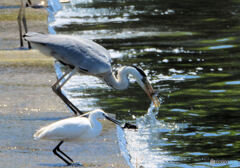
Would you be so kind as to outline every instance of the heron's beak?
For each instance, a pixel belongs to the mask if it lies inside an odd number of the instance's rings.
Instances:
[[[145,80],[144,83],[144,88],[143,88],[146,93],[152,101],[155,107],[160,107],[160,103],[158,98],[151,85],[148,80]]]

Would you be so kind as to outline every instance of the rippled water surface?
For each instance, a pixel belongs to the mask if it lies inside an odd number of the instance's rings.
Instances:
[[[125,131],[128,149],[131,156],[130,160],[134,168],[142,166],[151,168],[156,167],[206,167],[217,166],[240,167],[239,153],[240,143],[240,112],[240,67],[239,35],[240,23],[240,1],[236,0],[224,1],[213,1],[201,0],[197,1],[185,0],[180,1],[174,0],[165,1],[161,0],[71,0],[71,3],[63,5],[63,10],[57,13],[55,22],[51,23],[58,34],[71,34],[92,39],[108,49],[112,57],[112,64],[114,70],[123,65],[134,65],[142,67],[156,90],[160,92],[161,106],[158,110],[152,109],[151,102],[137,84],[133,84],[125,91],[112,90],[96,78],[84,76],[75,76],[64,88],[81,110],[91,110],[99,107],[108,112],[117,114],[118,119],[136,121],[140,128],[138,132],[130,131]],[[221,163],[216,161],[226,161]]]

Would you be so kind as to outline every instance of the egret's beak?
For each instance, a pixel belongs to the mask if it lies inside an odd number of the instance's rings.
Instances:
[[[110,121],[118,125],[122,128],[125,129],[123,128],[133,129],[137,129],[137,126],[129,123],[122,123],[117,120],[116,120],[112,118],[107,115],[105,115],[105,118]]]
[[[151,85],[147,79],[144,81],[144,88],[143,88],[146,93],[152,101],[155,107],[160,107],[160,103],[158,98]]]
[[[116,124],[121,126],[121,122],[118,121],[106,115],[105,114],[106,119]]]

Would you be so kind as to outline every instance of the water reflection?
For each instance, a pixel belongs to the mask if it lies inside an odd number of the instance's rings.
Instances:
[[[150,121],[155,121],[155,126],[145,122],[148,118],[147,109],[150,103],[143,91],[136,85],[131,85],[129,89],[123,92],[110,89],[96,78],[75,76],[66,88],[73,101],[82,109],[90,110],[99,107],[109,112],[117,114],[118,119],[129,120],[136,120],[141,127],[140,132],[126,132],[128,148],[132,156],[131,162],[134,166],[142,164],[146,167],[204,167],[219,166],[215,164],[211,165],[211,159],[218,160],[227,160],[228,167],[238,167],[239,162],[240,130],[239,117],[240,101],[239,68],[239,22],[239,1],[194,1],[186,0],[180,1],[172,0],[168,1],[158,0],[137,0],[133,1],[127,0],[112,1],[98,0],[72,0],[70,4],[65,4],[60,12],[56,16],[56,22],[52,23],[58,33],[71,34],[92,39],[109,49],[112,56],[114,70],[123,65],[134,65],[141,66],[146,72],[154,86],[159,91],[162,102],[161,107]]]

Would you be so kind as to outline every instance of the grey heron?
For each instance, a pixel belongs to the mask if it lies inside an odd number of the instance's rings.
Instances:
[[[60,141],[58,145],[53,149],[53,153],[61,159],[68,165],[73,165],[74,161],[66,154],[61,150],[60,151],[60,146],[65,142],[74,141],[72,142],[84,141],[92,139],[100,135],[100,134],[102,130],[102,126],[100,122],[96,119],[103,119],[109,116],[106,113],[100,109],[96,109],[96,110],[90,112],[83,115],[89,114],[88,118],[81,116],[73,117],[61,120],[53,123],[38,130],[33,136],[35,140],[44,139],[42,140],[47,140]]]
[[[150,83],[145,72],[141,68],[134,66],[124,66],[119,69],[117,77],[113,74],[111,66],[111,58],[109,52],[105,48],[91,40],[76,37],[69,35],[62,35],[42,34],[34,32],[29,32],[24,35],[24,39],[32,44],[32,47],[37,49],[46,55],[54,57],[58,61],[71,69],[65,73],[52,87],[53,91],[73,110],[75,114],[82,114],[82,112],[77,108],[62,94],[61,89],[66,82],[77,72],[79,72],[83,74],[95,76],[102,80],[109,86],[115,89],[122,90],[127,89],[129,85],[128,75],[132,75],[153,102],[155,106],[159,106],[160,104]]]
[[[61,89],[61,88],[67,81],[72,75],[78,71],[81,72],[83,69],[75,67],[74,69],[73,66],[74,65],[67,65],[71,68],[69,69],[73,68],[72,72],[70,72],[70,71],[64,74],[52,87],[53,91],[59,96],[75,114],[75,115],[79,114],[83,114],[83,112],[82,112],[76,107],[62,94]],[[51,52],[46,54],[49,55],[51,55],[55,53],[55,50],[48,47],[47,44],[51,45],[51,41],[49,44],[47,41],[43,42],[41,40],[38,42],[31,42],[36,46],[40,46],[40,51],[49,51]],[[119,125],[123,128],[133,129],[137,129],[137,126],[134,125],[129,123],[122,123],[118,121],[107,116],[106,117],[107,119]],[[18,18],[22,18],[23,24],[24,24],[25,32],[27,33],[27,26],[26,22],[25,13],[25,6],[23,5],[23,1],[21,0],[21,7],[19,11],[19,15]],[[29,34],[24,35],[25,39],[29,39],[27,38],[31,36],[29,35],[34,35],[34,37],[36,37],[35,35],[40,35],[41,38],[41,34],[37,33],[28,33]],[[19,21],[19,30],[21,36],[22,34],[21,23],[21,19],[17,21]],[[64,64],[65,64],[65,61],[60,61],[63,59],[56,59]],[[28,41],[29,47],[30,49],[31,47],[30,42],[31,40]],[[68,50],[63,51],[62,55],[63,53],[67,54]],[[28,0],[29,5],[33,6],[32,5],[30,0]],[[58,56],[62,57],[61,54]],[[42,46],[46,46],[44,47],[42,49]],[[64,78],[67,76],[67,77],[65,80]],[[61,44],[59,47],[61,48]],[[57,49],[58,51],[58,48],[54,48]],[[22,40],[22,35],[21,38]]]

